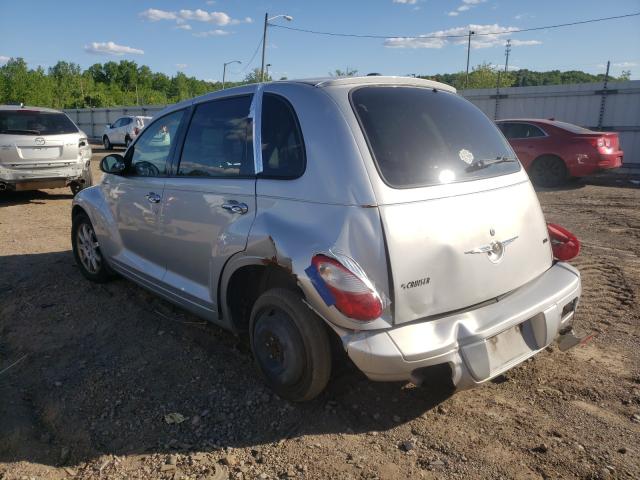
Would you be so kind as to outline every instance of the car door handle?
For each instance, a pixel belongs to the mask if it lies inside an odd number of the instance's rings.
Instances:
[[[149,193],[145,195],[145,196],[149,202],[154,203],[159,203],[161,200],[161,196],[153,192],[149,192]]]
[[[244,214],[248,212],[248,206],[244,203],[238,202],[234,200],[229,201],[222,204],[222,208],[236,214]]]

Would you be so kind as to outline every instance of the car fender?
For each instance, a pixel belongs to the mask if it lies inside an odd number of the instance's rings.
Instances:
[[[116,222],[104,196],[103,190],[99,184],[82,190],[75,196],[72,205],[72,216],[77,212],[77,208],[81,208],[88,216],[92,224],[100,245],[102,253],[108,258],[113,256],[120,250],[122,243]]]

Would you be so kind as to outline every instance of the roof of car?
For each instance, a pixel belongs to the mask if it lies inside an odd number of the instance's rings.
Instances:
[[[281,82],[303,83],[317,87],[327,87],[345,85],[395,85],[416,86],[430,88],[434,88],[455,93],[456,89],[449,85],[439,82],[414,77],[392,76],[373,75],[369,76],[347,77],[324,77],[303,79],[287,80]]]
[[[9,111],[16,111],[20,110],[31,111],[37,111],[53,113],[62,113],[61,111],[49,108],[43,107],[39,107],[23,105],[0,105],[0,110]]]

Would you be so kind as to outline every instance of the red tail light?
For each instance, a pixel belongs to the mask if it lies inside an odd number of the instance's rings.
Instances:
[[[547,224],[549,236],[554,257],[555,258],[561,261],[567,261],[576,257],[580,251],[580,243],[576,236],[564,228],[558,225],[549,223]]]
[[[367,321],[377,318],[382,314],[383,309],[381,300],[378,294],[357,276],[335,259],[322,255],[313,256],[312,265],[331,295],[324,295],[320,292],[325,300],[329,297],[337,309],[346,316],[356,320]],[[323,287],[316,284],[316,288]]]
[[[134,130],[134,134],[137,135],[138,135],[139,131],[140,131],[138,127],[135,127]]]

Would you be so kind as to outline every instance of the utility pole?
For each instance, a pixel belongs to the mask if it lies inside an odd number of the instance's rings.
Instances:
[[[266,48],[267,35],[268,19],[268,13],[265,13],[264,22],[263,34],[262,47],[262,56],[261,65],[260,78],[260,82],[264,81],[265,58]]]
[[[464,88],[466,89],[468,84],[469,70],[470,54],[470,50],[471,36],[476,33],[475,32],[471,30],[469,30],[468,35],[468,39],[467,58],[466,69],[465,84]]]
[[[608,61],[607,64],[602,93],[601,94],[601,102],[599,115],[598,126],[598,131],[602,131],[603,122],[605,111],[607,92],[609,75],[610,67],[610,61]]]
[[[505,70],[504,68],[505,74],[508,72],[508,67],[509,57],[511,49],[511,41],[512,40],[508,39],[505,48],[505,58],[506,56],[505,65]]]

